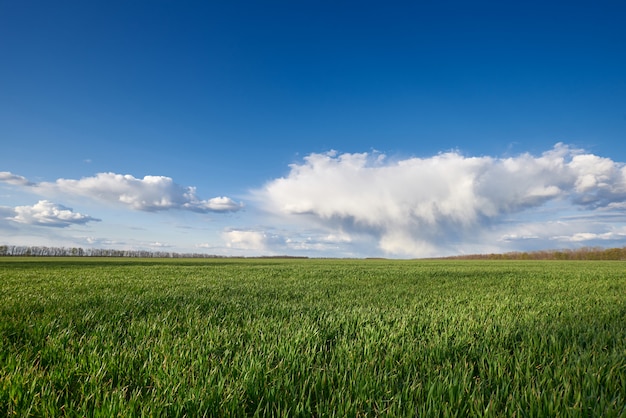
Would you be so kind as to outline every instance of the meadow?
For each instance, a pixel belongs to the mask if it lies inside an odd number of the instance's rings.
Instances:
[[[375,416],[587,416],[626,417],[626,261],[554,261],[209,259],[195,260],[1,257],[0,262],[0,416],[177,417],[263,416],[340,417]]]

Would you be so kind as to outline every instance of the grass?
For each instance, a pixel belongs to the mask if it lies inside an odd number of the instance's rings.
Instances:
[[[208,416],[593,416],[626,417],[626,262],[310,260],[172,260],[0,258],[0,416]]]

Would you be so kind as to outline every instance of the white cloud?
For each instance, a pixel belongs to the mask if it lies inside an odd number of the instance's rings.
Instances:
[[[335,233],[328,233],[312,231],[308,231],[298,234],[289,234],[286,230],[280,235],[283,245],[282,252],[287,253],[291,253],[295,252],[313,256],[344,256],[349,257],[355,255],[352,247],[359,245],[359,240],[345,233],[339,231]]]
[[[120,203],[140,211],[160,211],[174,209],[180,209],[203,213],[210,212],[233,212],[241,209],[242,205],[227,197],[217,197],[206,200],[198,198],[195,187],[186,187],[175,184],[172,178],[163,176],[146,176],[142,179],[129,175],[124,175],[112,173],[99,173],[92,177],[86,177],[79,180],[71,179],[59,179],[54,182],[31,183],[23,177],[7,172],[1,172],[0,181],[29,187],[33,190],[43,195],[59,195],[82,196],[101,201],[112,203]]]
[[[226,242],[226,246],[230,248],[257,251],[267,251],[267,245],[268,237],[264,232],[249,230],[228,230],[223,233],[223,237]]]
[[[242,208],[242,205],[237,203],[231,199],[227,197],[218,197],[209,199],[205,201],[192,201],[184,204],[183,207],[191,210],[203,212],[206,211],[221,212],[236,211]]]
[[[554,148],[538,156],[523,154],[512,158],[466,157],[457,152],[444,153],[428,158],[411,158],[393,161],[378,153],[338,154],[334,151],[323,154],[311,154],[298,164],[292,164],[288,175],[270,182],[255,194],[268,211],[290,219],[299,218],[308,226],[313,222],[321,227],[344,235],[367,234],[376,238],[379,247],[385,254],[404,256],[428,256],[462,252],[469,248],[486,248],[485,239],[494,243],[528,241],[538,237],[552,239],[531,226],[536,223],[531,219],[526,219],[521,231],[519,221],[511,217],[528,218],[551,203],[558,203],[564,212],[578,211],[619,210],[626,199],[626,166],[558,143]],[[558,217],[564,213],[557,211],[548,215]],[[607,230],[593,232],[601,235]]]
[[[83,224],[93,221],[98,221],[100,220],[74,211],[70,208],[50,202],[46,200],[41,200],[33,206],[17,206],[12,210],[13,214],[6,219],[22,224],[56,227],[67,227],[72,225]]]
[[[34,184],[30,182],[25,178],[25,177],[13,174],[13,173],[4,171],[6,172],[0,172],[0,182],[4,182],[10,184],[16,185],[27,186]]]
[[[619,164],[607,158],[603,158],[589,154],[573,156],[570,166],[577,174],[575,185],[575,201],[580,204],[598,207],[607,206],[613,204],[623,204],[626,199],[626,165],[619,163]]]
[[[356,239],[347,234],[339,233],[335,234],[312,230],[293,231],[266,226],[253,229],[227,229],[222,234],[222,240],[226,249],[232,254],[232,251],[249,255],[297,255],[319,257],[357,257],[359,252],[352,247],[362,244]],[[206,244],[199,247],[204,248],[218,249],[213,245]],[[370,240],[367,244],[372,245]]]
[[[568,236],[559,236],[553,238],[561,241],[572,242],[580,242],[603,241],[622,240],[626,238],[626,232],[620,232],[613,231],[609,232],[600,233],[588,232],[578,232]]]
[[[153,242],[148,244],[150,246],[148,247],[159,248],[167,248],[172,246],[170,245],[165,243],[159,242]]]

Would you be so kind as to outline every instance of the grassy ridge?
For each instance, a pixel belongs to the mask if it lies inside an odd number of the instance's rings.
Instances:
[[[240,416],[244,415],[271,416],[512,416],[625,416],[626,396],[626,262],[538,262],[335,260],[164,260],[12,259],[0,259],[0,416]]]

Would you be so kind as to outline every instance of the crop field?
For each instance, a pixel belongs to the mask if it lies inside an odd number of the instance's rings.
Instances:
[[[369,416],[574,416],[626,417],[626,262],[558,261],[452,261],[241,259],[170,259],[20,258],[0,257],[0,416],[179,417],[259,416],[344,417]]]

